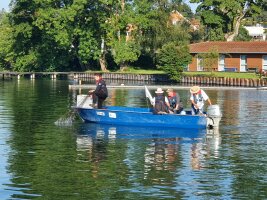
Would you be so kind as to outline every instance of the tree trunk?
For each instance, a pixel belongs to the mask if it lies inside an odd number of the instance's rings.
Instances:
[[[125,5],[125,0],[121,0],[121,7],[122,13],[124,13]]]
[[[101,67],[101,71],[107,71],[106,62],[105,58],[105,54],[103,53],[99,59],[100,67]]]
[[[127,64],[124,62],[120,64],[120,71],[122,71],[122,72],[126,70],[127,68]]]
[[[234,23],[234,31],[230,33],[228,33],[225,35],[226,41],[233,41],[236,36],[237,36],[239,32],[239,28],[241,23],[241,21],[243,18],[245,14],[240,15],[242,16],[237,17],[237,19]]]
[[[106,63],[105,56],[105,51],[106,53],[105,48],[105,41],[102,37],[101,48],[101,55],[99,59],[100,66],[102,71],[107,71]]]

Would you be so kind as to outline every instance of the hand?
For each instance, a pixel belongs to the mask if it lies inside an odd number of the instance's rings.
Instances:
[[[95,90],[89,90],[88,93],[89,95],[93,94]]]

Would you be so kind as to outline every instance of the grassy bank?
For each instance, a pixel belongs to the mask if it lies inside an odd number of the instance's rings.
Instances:
[[[255,73],[243,72],[212,72],[214,73],[208,72],[184,72],[183,74],[186,76],[198,76],[217,77],[221,77],[238,78],[255,79],[259,78],[259,75]]]
[[[259,78],[259,75],[255,73],[243,72],[183,72],[183,75],[186,76],[192,76],[211,77],[221,77],[238,78],[255,79]],[[125,71],[121,72],[122,71],[114,71],[109,73],[121,73],[138,74],[165,74],[165,72],[164,71],[156,70],[146,70],[129,68]],[[92,72],[91,70],[90,72]]]

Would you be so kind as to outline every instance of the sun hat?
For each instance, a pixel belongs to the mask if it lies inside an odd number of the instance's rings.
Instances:
[[[170,88],[165,91],[167,92],[173,92],[173,89]]]
[[[163,88],[156,88],[158,89],[154,92],[157,94],[158,94],[165,92],[161,89]]]
[[[190,88],[190,92],[193,93],[198,93],[200,91],[200,87],[198,86],[194,86]]]

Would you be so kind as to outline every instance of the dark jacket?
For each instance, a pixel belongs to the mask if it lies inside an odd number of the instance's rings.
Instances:
[[[155,104],[153,112],[155,114],[159,114],[157,113],[161,112],[169,113],[168,107],[165,101],[165,96],[161,95],[157,96],[155,98]]]
[[[168,96],[168,100],[171,108],[174,109],[175,109],[177,104],[179,104],[178,110],[179,109],[183,108],[182,101],[181,103],[179,94],[175,93],[175,95],[173,96]]]
[[[94,92],[97,97],[105,99],[106,97],[107,99],[108,93],[108,92],[105,81],[102,79],[101,79],[97,82],[96,87],[96,88]]]

